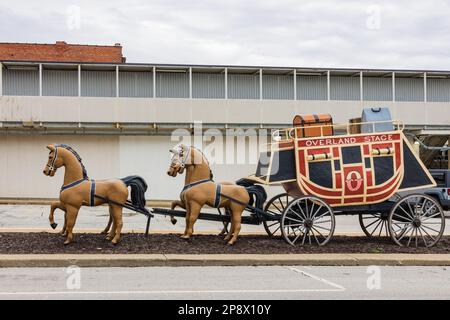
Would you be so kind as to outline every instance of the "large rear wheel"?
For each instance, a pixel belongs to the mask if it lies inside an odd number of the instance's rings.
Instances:
[[[439,203],[432,197],[422,194],[413,194],[404,197],[397,202],[392,208],[389,217],[389,229],[392,240],[397,244],[401,246],[413,246],[417,247],[421,246],[430,247],[434,246],[441,239],[445,229],[445,215]]]

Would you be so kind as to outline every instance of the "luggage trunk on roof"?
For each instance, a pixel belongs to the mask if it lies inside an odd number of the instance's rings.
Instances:
[[[312,114],[308,115],[296,115],[293,120],[293,124],[296,128],[296,137],[299,138],[321,136],[329,136],[334,134],[333,129],[333,123],[332,118],[330,114]]]
[[[380,132],[393,131],[394,129],[392,121],[391,122],[392,118],[390,113],[389,108],[363,108],[362,119],[361,132],[364,133]],[[372,122],[382,122],[380,123],[374,123]]]

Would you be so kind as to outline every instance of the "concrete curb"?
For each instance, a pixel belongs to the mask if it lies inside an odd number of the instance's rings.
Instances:
[[[227,255],[223,254],[203,255],[157,254],[118,254],[114,255],[84,254],[46,254],[42,255],[0,255],[0,268],[13,267],[66,267],[72,265],[83,267],[153,267],[204,266],[258,266],[281,265],[328,266],[367,266],[371,265],[386,266],[450,266],[450,255],[444,254],[290,254],[268,255],[249,254]]]

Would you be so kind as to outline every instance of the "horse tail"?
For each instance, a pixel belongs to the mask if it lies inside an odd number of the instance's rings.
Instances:
[[[259,185],[255,185],[254,182],[245,179],[245,178],[237,181],[236,180],[236,184],[244,187],[248,193],[250,197],[249,205],[254,206],[259,209],[263,210],[264,203],[266,202],[267,198],[267,194],[263,186]]]
[[[127,187],[131,187],[131,203],[136,207],[143,210],[148,211],[145,207],[146,203],[145,194],[148,188],[146,181],[141,177],[136,175],[132,176],[128,176],[124,178],[121,179]]]

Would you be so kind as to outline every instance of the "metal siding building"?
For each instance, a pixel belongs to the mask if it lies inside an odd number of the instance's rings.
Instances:
[[[81,155],[91,176],[97,179],[137,174],[144,176],[149,184],[148,197],[152,199],[174,199],[178,197],[183,178],[170,179],[165,174],[168,164],[168,149],[176,143],[170,135],[176,129],[185,129],[191,132],[196,121],[202,121],[204,131],[245,130],[259,132],[263,129],[271,130],[290,126],[294,114],[317,113],[331,113],[335,123],[347,123],[349,119],[359,117],[363,108],[383,106],[389,107],[394,118],[402,120],[409,131],[425,135],[434,133],[450,136],[450,71],[370,70],[226,66],[139,64],[22,62],[2,61],[0,71],[0,173],[6,181],[18,181],[18,183],[0,184],[0,198],[56,198],[62,177],[50,179],[41,174],[47,156],[46,143],[66,143],[72,145]],[[234,163],[212,163],[212,169],[218,180],[233,180],[253,173],[256,163]],[[258,148],[249,137],[245,142],[247,159]],[[107,154],[107,161],[101,160],[98,153]]]

